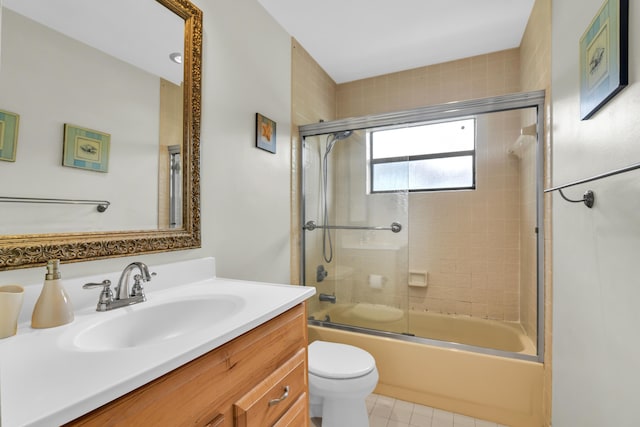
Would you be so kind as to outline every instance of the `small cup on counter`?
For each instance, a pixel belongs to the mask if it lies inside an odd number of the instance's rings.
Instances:
[[[0,287],[0,339],[15,335],[17,331],[17,323],[20,311],[23,303],[24,289],[22,286],[16,285],[5,285]]]

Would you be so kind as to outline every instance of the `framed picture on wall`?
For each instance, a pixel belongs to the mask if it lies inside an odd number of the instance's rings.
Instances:
[[[580,57],[580,113],[582,121],[588,119],[628,84],[628,12],[629,4],[628,0],[607,0],[596,15],[581,38],[579,43]]]
[[[110,147],[110,135],[103,132],[83,128],[69,124],[64,124],[64,131],[63,166],[72,167],[107,173]]]
[[[16,156],[16,151],[18,139],[19,119],[19,115],[8,111],[0,110],[0,160],[15,162]]]
[[[256,147],[257,147],[275,154],[276,152],[276,122],[256,112]]]

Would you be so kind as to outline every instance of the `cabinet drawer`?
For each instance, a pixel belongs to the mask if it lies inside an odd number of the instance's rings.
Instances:
[[[303,393],[284,415],[272,426],[275,427],[294,427],[309,426],[309,414],[307,406],[307,394]]]
[[[302,349],[234,404],[235,427],[242,427],[272,426],[305,392],[307,381],[305,366],[306,358],[306,349]]]

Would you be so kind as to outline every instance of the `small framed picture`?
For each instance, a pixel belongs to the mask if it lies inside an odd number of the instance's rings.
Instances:
[[[607,0],[598,12],[580,40],[580,114],[582,120],[589,119],[602,107],[628,84],[628,16],[629,0]]]
[[[275,154],[276,152],[276,122],[256,112],[256,147],[257,147]]]
[[[15,162],[16,158],[16,151],[18,139],[19,119],[19,115],[8,111],[0,110],[0,160],[6,161]]]
[[[64,125],[64,137],[63,166],[85,169],[100,172],[107,173],[110,147],[110,135],[103,132],[83,128],[68,124]]]

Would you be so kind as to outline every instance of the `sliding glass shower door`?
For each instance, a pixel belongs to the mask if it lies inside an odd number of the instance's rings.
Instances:
[[[399,112],[301,126],[303,140],[302,201],[303,284],[317,287],[318,296],[309,303],[309,313],[313,320],[335,328],[357,330],[397,338],[531,360],[543,360],[544,278],[544,230],[542,196],[543,159],[542,120],[544,92],[533,92],[431,106]]]
[[[309,303],[309,314],[318,320],[325,320],[340,324],[399,333],[407,332],[408,295],[406,290],[408,258],[408,193],[406,188],[381,191],[372,191],[372,159],[371,131],[361,130],[323,134],[304,138],[303,146],[303,205],[304,284],[317,287],[317,296]],[[409,180],[405,169],[394,174],[396,182]]]

